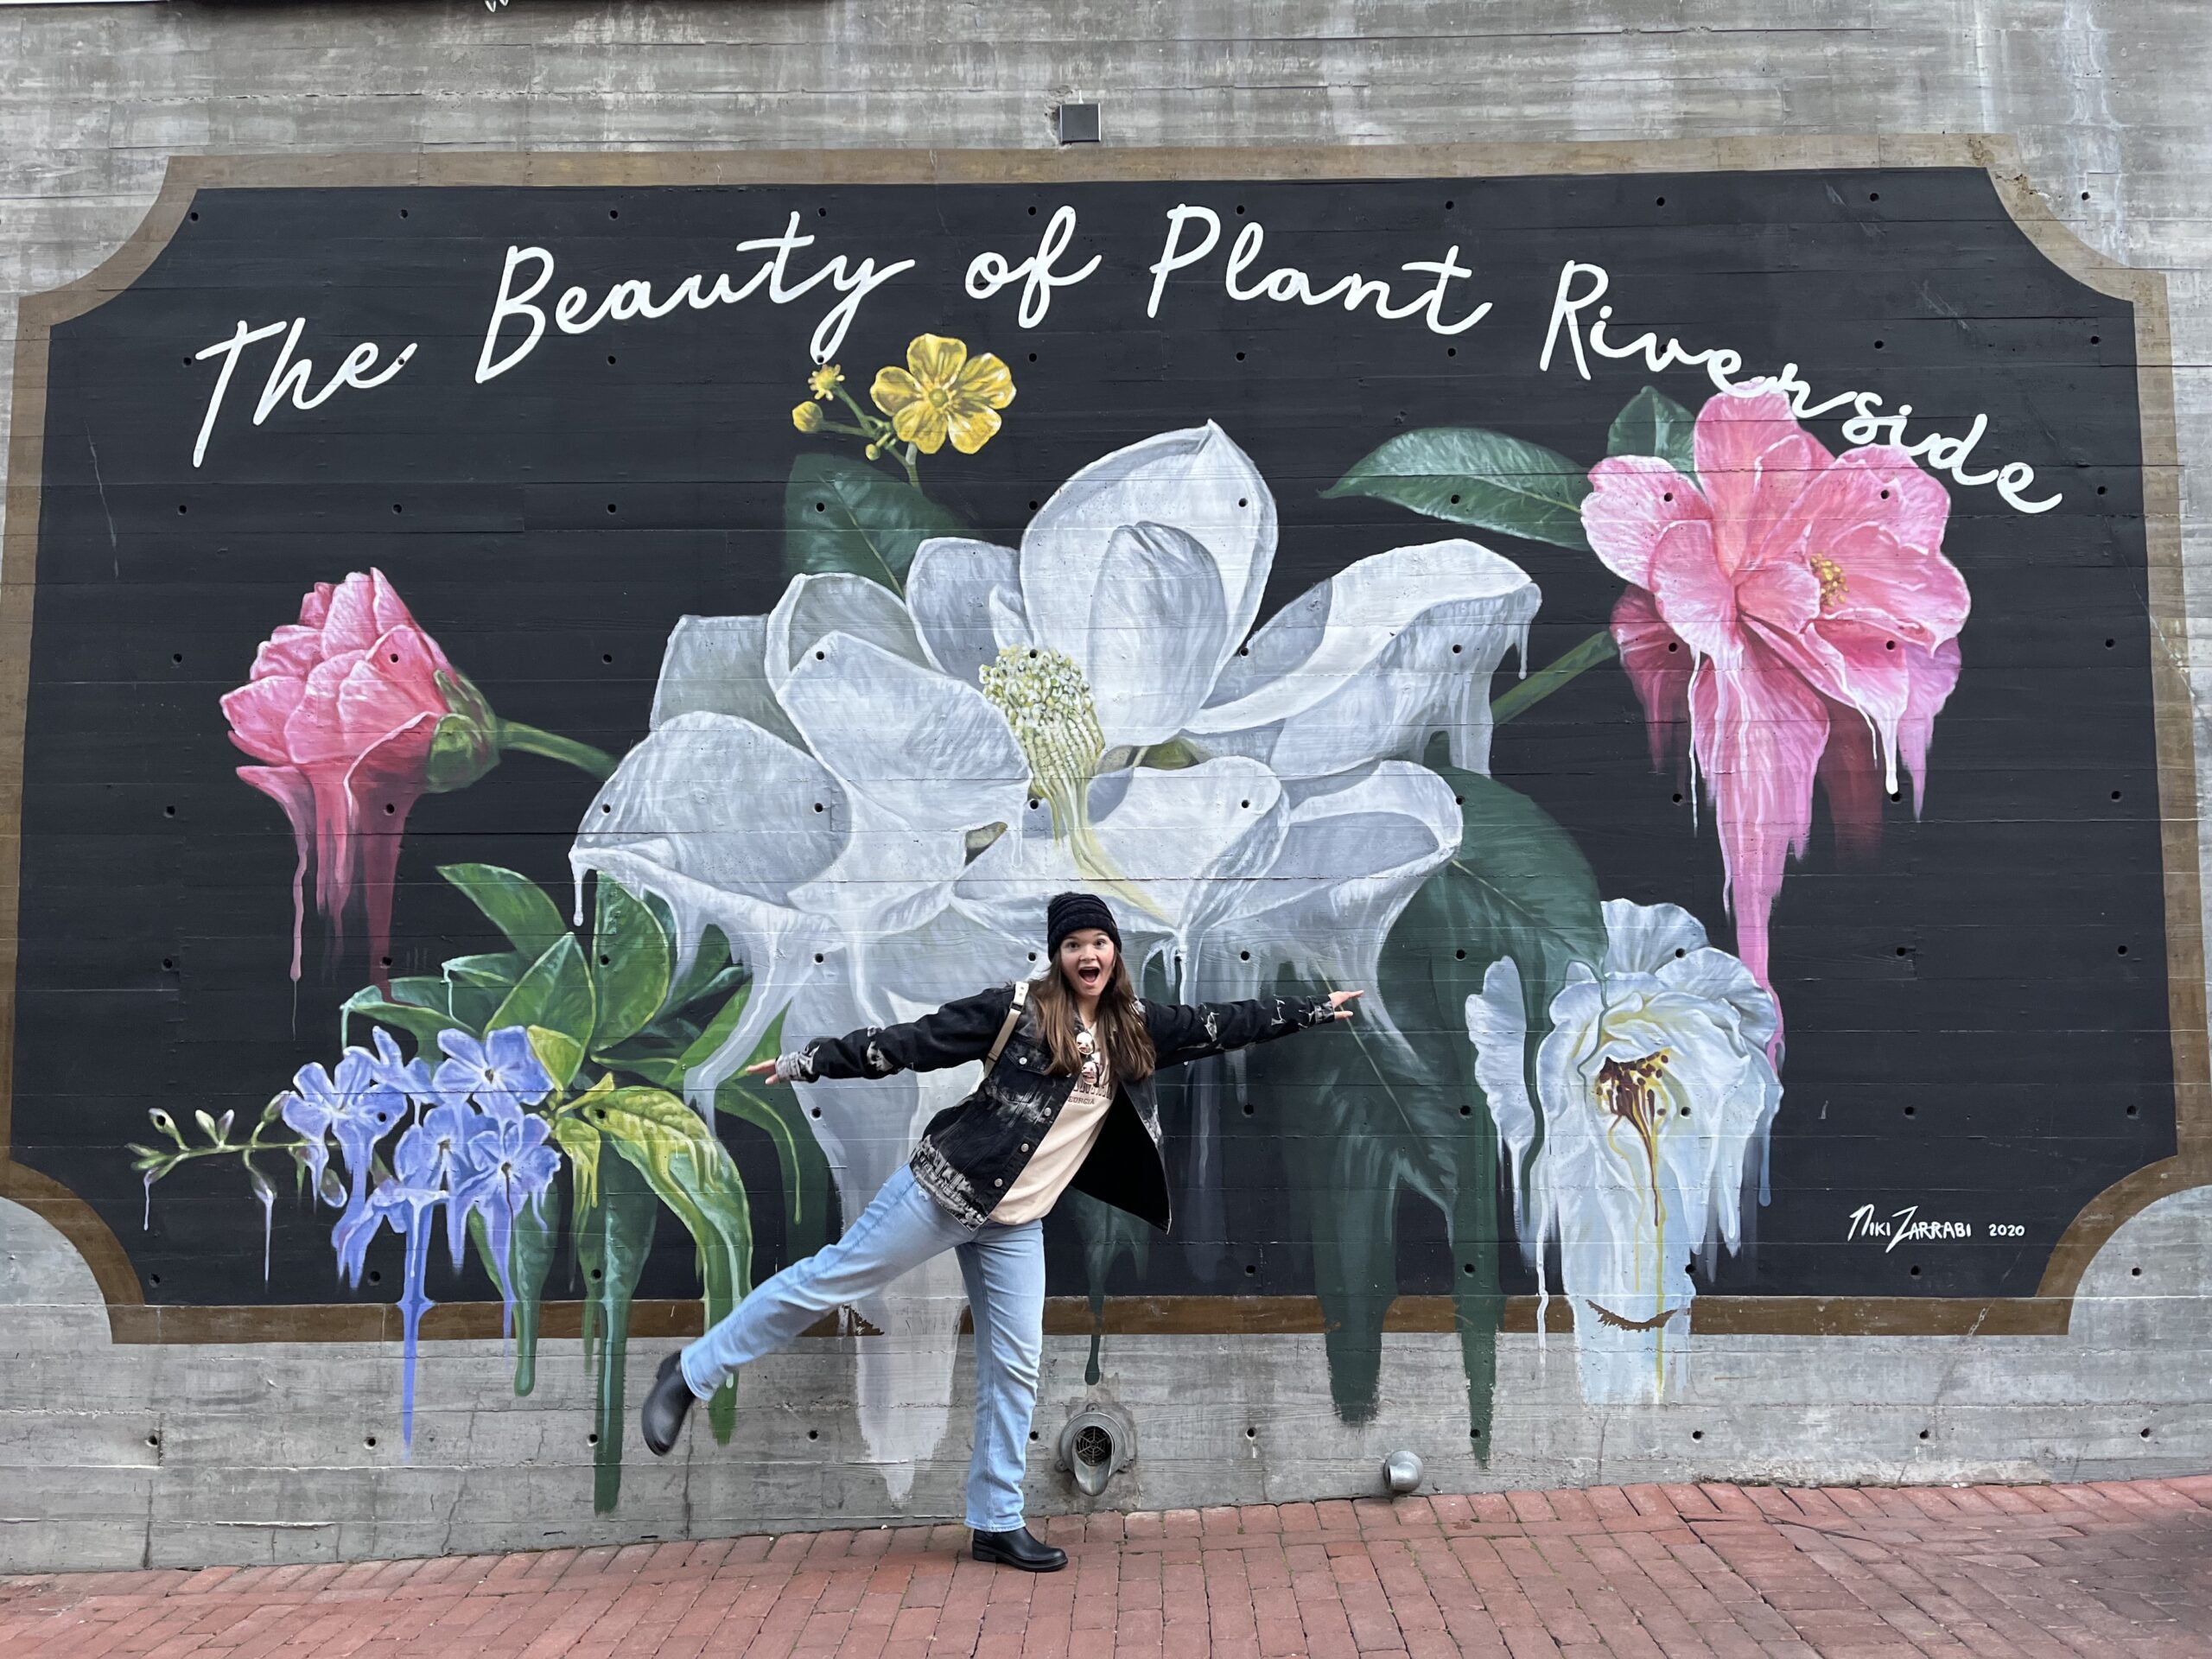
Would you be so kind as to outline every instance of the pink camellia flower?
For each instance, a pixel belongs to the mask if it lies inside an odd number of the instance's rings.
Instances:
[[[281,626],[258,650],[249,682],[220,699],[234,744],[268,766],[238,767],[240,779],[279,803],[290,821],[298,855],[294,878],[295,925],[291,977],[300,978],[302,883],[313,856],[317,907],[343,931],[343,913],[357,885],[365,893],[373,980],[384,988],[395,870],[407,814],[422,794],[462,787],[496,765],[498,722],[479,692],[417,624],[381,571],[350,574],[341,584],[318,583],[302,601],[299,624]]]
[[[1618,456],[1597,464],[1582,520],[1599,557],[1631,585],[1615,609],[1611,630],[1649,719],[1655,765],[1662,765],[1688,722],[1692,753],[1714,806],[1741,959],[1770,992],[1768,921],[1788,857],[1806,851],[1815,778],[1825,790],[1842,851],[1863,855],[1878,839],[1884,795],[1896,798],[1899,763],[1911,774],[1916,814],[1934,722],[1961,671],[1957,638],[1970,609],[1965,580],[1940,551],[1949,503],[1944,488],[1897,446],[1866,446],[1834,457],[1796,422],[1788,396],[1768,383],[1751,382],[1708,400],[1694,423],[1694,480],[1657,457]]]

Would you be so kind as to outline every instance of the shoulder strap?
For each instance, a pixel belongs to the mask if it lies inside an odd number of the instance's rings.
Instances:
[[[1028,981],[1018,981],[1014,987],[1009,1009],[984,1062],[987,1073],[995,1065],[1018,1023],[1025,1006],[1029,986]]]

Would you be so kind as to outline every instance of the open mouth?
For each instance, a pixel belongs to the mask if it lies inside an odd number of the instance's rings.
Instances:
[[[1096,990],[1102,986],[1103,978],[1103,969],[1096,964],[1088,964],[1077,967],[1076,975],[1078,984],[1086,990]]]

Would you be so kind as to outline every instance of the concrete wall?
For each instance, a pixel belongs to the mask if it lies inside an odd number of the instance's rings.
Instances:
[[[2152,620],[2202,666],[2212,412],[2212,132],[2202,112],[2212,31],[2196,0],[1927,4],[1586,4],[968,7],[930,3],[586,7],[519,0],[494,16],[474,5],[225,10],[165,5],[0,8],[0,302],[58,287],[91,271],[140,225],[173,156],[780,148],[1043,148],[1063,98],[1098,100],[1113,147],[1742,140],[1969,132],[2010,135],[2049,211],[2099,253],[2164,276],[2170,301],[2188,607]],[[950,1436],[918,1469],[886,1472],[858,1430],[850,1338],[817,1338],[750,1382],[730,1447],[695,1436],[680,1461],[655,1465],[633,1444],[621,1509],[590,1515],[589,1384],[574,1340],[548,1340],[537,1394],[517,1401],[497,1343],[438,1342],[409,1462],[391,1428],[396,1344],[113,1344],[103,1297],[75,1249],[28,1208],[1,1200],[0,1567],[326,1560],[957,1515],[967,1362],[957,1376]],[[1348,1427],[1332,1408],[1318,1335],[1122,1336],[1109,1343],[1103,1389],[1136,1419],[1140,1458],[1107,1501],[1148,1508],[1375,1491],[1381,1456],[1411,1446],[1447,1489],[1641,1478],[1904,1479],[2068,1478],[2202,1470],[2212,1459],[2202,1351],[2212,1324],[2212,1204],[2184,1190],[2148,1205],[2107,1240],[2082,1277],[2065,1335],[1700,1336],[1688,1375],[1662,1405],[1590,1407],[1577,1389],[1572,1343],[1510,1331],[1501,1339],[1490,1459],[1469,1456],[1460,1345],[1450,1334],[1392,1334],[1376,1420]],[[1046,1444],[1084,1388],[1082,1338],[1053,1337],[1038,1421]],[[1031,1486],[1039,1512],[1077,1502],[1040,1445]]]

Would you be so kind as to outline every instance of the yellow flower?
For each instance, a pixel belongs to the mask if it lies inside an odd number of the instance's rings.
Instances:
[[[1008,369],[995,355],[988,353],[970,359],[964,342],[955,339],[923,334],[909,344],[906,368],[886,367],[878,372],[869,393],[877,408],[891,418],[897,438],[933,455],[949,435],[960,454],[976,454],[1001,428],[999,410],[1012,402],[1016,392]]]
[[[841,368],[834,363],[818,367],[810,374],[808,385],[814,397],[818,399],[830,397],[843,378]]]
[[[820,430],[823,424],[823,411],[819,404],[810,400],[798,404],[791,410],[791,419],[796,429],[802,433],[810,434]]]

